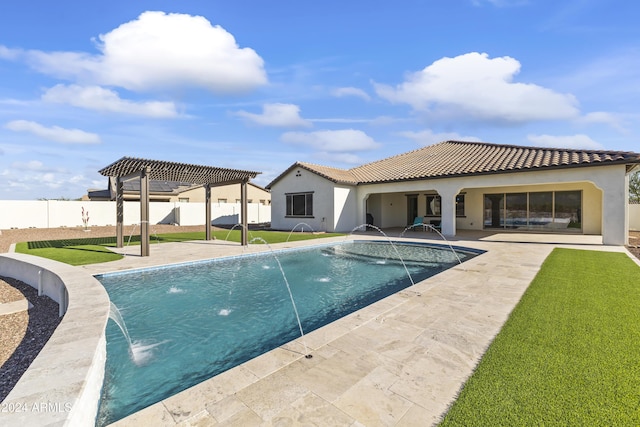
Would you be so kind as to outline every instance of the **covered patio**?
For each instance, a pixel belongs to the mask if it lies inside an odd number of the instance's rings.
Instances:
[[[116,178],[116,246],[121,249],[124,244],[123,230],[124,216],[123,182],[132,178],[140,178],[140,225],[141,257],[149,256],[150,248],[149,219],[149,184],[150,180],[173,182],[184,182],[203,185],[205,189],[205,228],[206,240],[211,240],[211,187],[232,184],[240,184],[241,194],[241,245],[248,246],[248,224],[247,213],[248,209],[247,186],[249,180],[256,177],[260,172],[249,171],[164,161],[124,157],[98,171],[101,175]]]

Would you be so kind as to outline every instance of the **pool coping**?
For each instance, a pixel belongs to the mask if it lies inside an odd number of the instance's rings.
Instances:
[[[37,289],[40,295],[47,295],[59,304],[59,313],[64,316],[45,345],[2,403],[0,419],[4,425],[54,426],[73,425],[92,425],[97,413],[104,375],[106,356],[106,343],[105,332],[109,310],[109,299],[105,289],[94,277],[69,265],[43,258],[19,253],[0,254],[0,270],[3,275],[22,281]]]

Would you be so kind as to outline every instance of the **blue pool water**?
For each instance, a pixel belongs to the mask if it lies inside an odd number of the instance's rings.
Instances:
[[[98,425],[108,424],[214,376],[301,336],[289,293],[278,262],[282,267],[298,310],[303,330],[307,333],[411,285],[407,270],[415,283],[458,264],[458,259],[450,249],[420,245],[396,244],[397,251],[387,242],[346,242],[341,244],[316,246],[292,251],[283,251],[174,266],[99,276],[113,303],[119,308],[133,343],[134,357],[130,356],[127,340],[114,322],[107,322],[107,364],[98,420]],[[462,261],[476,255],[469,252],[457,252]],[[400,262],[398,252],[404,261]]]

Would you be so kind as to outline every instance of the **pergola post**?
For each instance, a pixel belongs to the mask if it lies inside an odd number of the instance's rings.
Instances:
[[[140,172],[140,229],[141,257],[148,256],[150,252],[149,231],[149,178],[150,168],[148,167]]]
[[[211,213],[211,184],[205,184],[205,222],[206,220],[205,229],[205,238],[207,241],[211,240],[211,220],[212,222]]]
[[[123,241],[123,236],[124,204],[123,183],[123,179],[120,177],[116,177],[116,247],[121,248],[124,246]]]
[[[248,194],[247,189],[248,185],[248,180],[244,179],[241,183],[241,225],[242,223],[241,232],[241,245],[248,246]]]

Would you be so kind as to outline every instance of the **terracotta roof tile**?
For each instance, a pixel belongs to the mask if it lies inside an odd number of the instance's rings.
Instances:
[[[305,163],[294,164],[305,168],[335,182],[354,184],[362,184],[410,180],[502,172],[536,170],[546,168],[562,168],[576,166],[587,166],[605,163],[640,163],[640,154],[632,152],[546,148],[459,141],[446,141],[356,167],[348,170]],[[268,188],[285,174],[283,174],[270,183]]]

